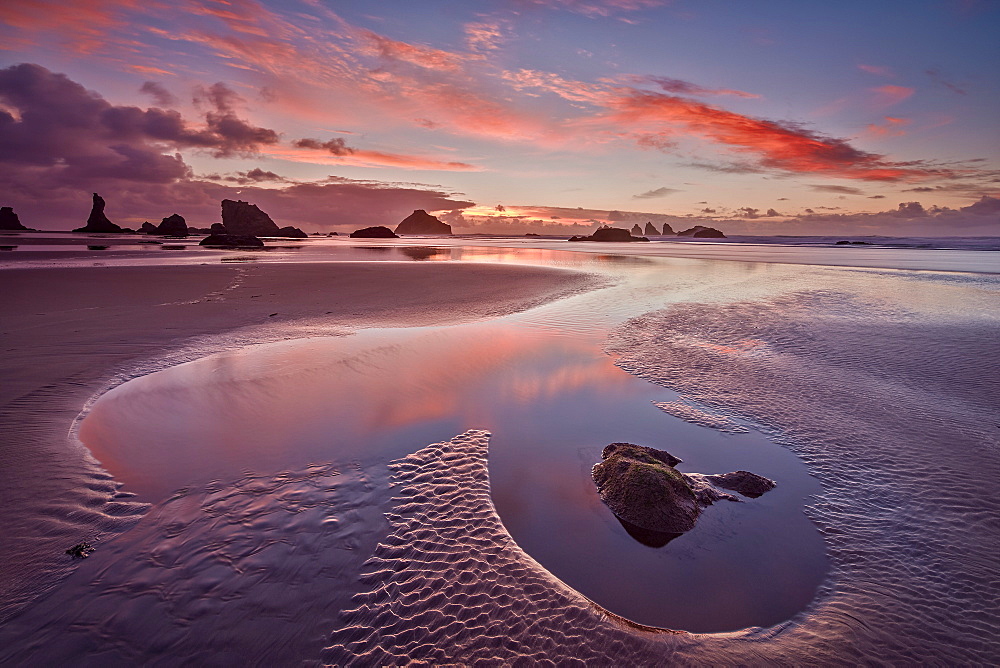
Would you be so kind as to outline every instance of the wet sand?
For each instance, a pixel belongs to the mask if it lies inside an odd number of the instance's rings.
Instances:
[[[494,509],[485,463],[491,438],[479,430],[422,448],[394,462],[391,489],[384,467],[348,461],[191,486],[151,509],[133,531],[103,545],[101,558],[81,563],[55,596],[45,598],[0,631],[0,640],[21,643],[0,654],[0,662],[193,662],[244,663],[266,655],[283,664],[319,659],[334,664],[433,662],[741,665],[991,663],[1000,653],[996,645],[997,611],[988,587],[997,570],[989,555],[996,536],[994,495],[998,446],[993,428],[997,382],[977,372],[979,360],[996,358],[996,278],[928,272],[884,272],[745,265],[746,281],[717,277],[719,266],[705,263],[706,281],[670,307],[628,320],[610,341],[623,368],[735,417],[765,425],[803,458],[825,487],[807,510],[836,557],[834,571],[810,609],[776,626],[716,634],[665,633],[626,624],[560,582],[515,543]],[[109,533],[131,525],[146,508],[130,497],[113,498],[118,485],[94,466],[84,476],[65,455],[65,431],[81,404],[116,382],[218,350],[264,340],[307,336],[325,324],[290,315],[270,331],[253,325],[270,315],[265,308],[229,337],[219,337],[226,314],[211,302],[259,293],[241,289],[259,279],[261,267],[243,266],[246,282],[203,287],[201,304],[216,329],[167,351],[169,317],[136,325],[150,345],[17,397],[5,397],[4,418],[16,408],[27,432],[31,406],[63,451],[51,451],[62,467],[53,477],[71,500],[26,488],[16,502],[59,527],[100,526]],[[342,327],[448,317],[399,299],[378,312],[349,310],[324,325]],[[64,296],[62,351],[71,350],[73,295]],[[587,294],[607,310],[628,299],[610,289]],[[94,514],[65,518],[59,509],[89,507]],[[105,333],[98,348],[113,349],[118,342]],[[388,503],[388,523],[371,511]],[[22,341],[34,339],[31,328],[22,323]],[[44,407],[66,408],[53,420]],[[21,323],[35,316],[23,307]]]
[[[247,264],[137,267],[7,268],[0,272],[5,288],[0,296],[0,344],[4,353],[0,361],[0,507],[4,509],[6,555],[0,579],[0,623],[32,599],[56,586],[76,566],[63,552],[76,542],[114,535],[132,526],[147,509],[120,488],[69,432],[81,410],[95,395],[132,377],[223,350],[262,342],[320,334],[328,336],[362,327],[439,325],[487,318],[527,308],[593,287],[598,282],[590,275],[558,269],[459,264],[329,263],[325,264]]]

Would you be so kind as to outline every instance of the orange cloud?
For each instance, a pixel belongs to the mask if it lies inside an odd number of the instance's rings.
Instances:
[[[763,166],[797,173],[825,173],[842,177],[869,180],[891,181],[942,176],[941,172],[911,165],[886,162],[882,157],[856,149],[842,139],[825,137],[796,126],[752,118],[683,98],[633,90],[623,92],[611,102],[613,121],[633,131],[659,132],[668,135],[683,131],[697,134],[740,152],[757,154]]]

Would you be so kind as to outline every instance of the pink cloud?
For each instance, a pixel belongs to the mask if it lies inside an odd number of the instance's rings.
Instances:
[[[421,156],[351,148],[332,152],[321,144],[314,146],[308,145],[295,147],[271,146],[262,152],[272,157],[297,162],[325,165],[348,165],[364,167],[389,167],[413,170],[444,171],[482,171],[482,168],[463,162],[442,160]]]
[[[608,17],[620,12],[630,12],[656,8],[668,3],[664,0],[521,0],[527,4],[545,7],[551,9],[561,9],[592,17]]]
[[[893,85],[890,84],[870,89],[876,94],[875,104],[880,107],[887,107],[895,105],[911,97],[916,91],[916,89],[909,87]]]
[[[861,70],[867,73],[879,76],[888,77],[893,77],[895,76],[892,70],[888,67],[863,64],[859,64],[857,67]]]
[[[871,135],[881,137],[886,137],[901,136],[907,134],[903,128],[911,123],[911,119],[885,116],[885,123],[880,125],[878,124],[870,124],[866,127],[866,131]]]

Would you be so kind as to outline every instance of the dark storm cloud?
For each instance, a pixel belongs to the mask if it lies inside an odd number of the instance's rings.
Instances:
[[[681,192],[680,190],[666,187],[662,187],[651,190],[633,196],[633,199],[650,199],[663,197],[674,193]]]
[[[162,107],[170,107],[175,106],[178,102],[177,97],[170,92],[166,87],[158,83],[151,81],[147,81],[139,88],[140,92],[150,95],[156,104]]]
[[[0,100],[7,109],[0,109],[0,161],[9,170],[34,168],[35,176],[51,184],[82,184],[101,179],[115,178],[133,181],[164,183],[187,177],[189,170],[180,156],[166,152],[183,148],[203,148],[218,157],[252,153],[261,145],[277,143],[278,135],[272,130],[256,127],[219,108],[206,114],[206,127],[194,128],[176,111],[156,108],[144,109],[132,106],[115,106],[67,77],[35,64],[20,64],[0,70]],[[217,91],[216,97],[224,103],[228,102],[223,92]]]
[[[811,185],[808,187],[814,191],[850,195],[862,195],[865,193],[858,188],[839,185]]]
[[[293,142],[293,145],[300,148],[319,150],[324,150],[334,155],[340,156],[353,154],[355,150],[348,146],[343,138],[335,138],[322,142],[316,139],[303,138]]]

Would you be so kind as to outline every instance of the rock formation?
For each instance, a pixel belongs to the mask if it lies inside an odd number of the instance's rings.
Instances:
[[[215,234],[213,233],[202,240],[199,245],[215,247],[236,248],[260,248],[264,246],[263,241],[252,235],[222,234]]]
[[[634,224],[630,231],[632,235],[637,237],[642,236],[643,232],[642,228],[640,228],[638,224]]]
[[[222,224],[229,235],[277,236],[279,231],[278,227],[268,215],[262,211],[255,205],[242,201],[222,200]]]
[[[663,232],[661,233],[665,236],[674,235],[675,233],[672,228],[669,224],[664,223],[663,228]]]
[[[274,236],[289,238],[307,238],[308,236],[305,232],[298,228],[291,226],[287,226],[279,229],[277,233]]]
[[[598,241],[611,242],[634,241],[648,241],[647,238],[640,236],[633,236],[628,230],[606,226],[603,226],[595,231],[592,235],[586,236],[573,236],[568,241]]]
[[[226,234],[228,233],[225,227],[222,223],[212,223],[210,227],[210,234]]]
[[[26,231],[30,228],[25,227],[20,223],[18,215],[13,210],[13,208],[8,206],[0,208],[0,230],[13,231]]]
[[[357,230],[348,235],[352,238],[400,238],[391,230],[384,226],[374,226]]]
[[[415,211],[398,224],[395,229],[395,235],[406,234],[426,235],[430,234],[439,235],[452,235],[452,229],[450,225],[444,223],[434,216],[430,215],[424,210],[413,210]]]
[[[157,233],[162,235],[175,236],[187,236],[189,232],[184,218],[176,213],[163,219],[157,228]]]
[[[726,236],[720,231],[714,228],[697,225],[693,227],[677,233],[677,236],[689,236],[695,238],[726,238]]]
[[[647,222],[643,231],[644,236],[658,236],[660,233],[652,224],[651,222]]]
[[[736,497],[717,488],[730,489],[753,499],[774,488],[775,482],[745,471],[716,475],[683,474],[674,468],[681,460],[667,452],[648,447],[625,443],[612,443],[602,450],[602,461],[594,466],[592,474],[602,500],[625,526],[640,529],[644,534],[640,540],[657,542],[648,533],[666,535],[683,533],[694,527],[702,509],[719,500],[740,501]]]
[[[158,230],[157,226],[147,221],[140,226],[139,231],[140,233],[149,235],[158,234]]]
[[[92,233],[120,233],[124,231],[121,227],[111,222],[106,216],[104,212],[105,206],[105,200],[100,197],[98,193],[93,193],[93,204],[91,212],[86,225],[80,228],[74,229],[73,232]]]

